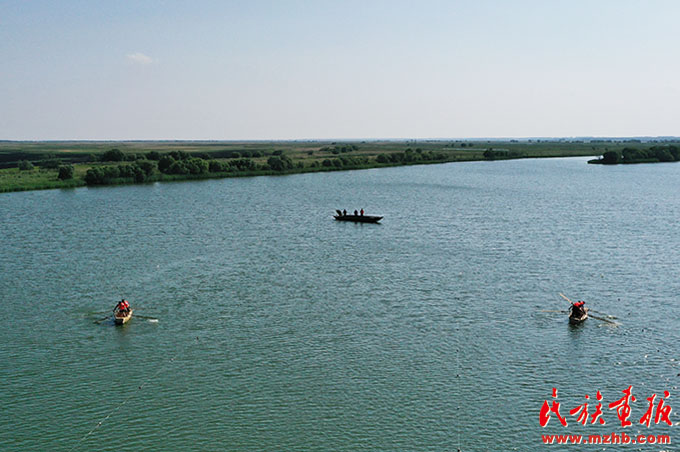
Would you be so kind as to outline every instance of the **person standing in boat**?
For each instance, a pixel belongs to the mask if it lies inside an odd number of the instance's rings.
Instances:
[[[345,215],[346,217],[347,213],[346,208],[345,210],[344,208],[342,213],[344,217]]]
[[[364,215],[364,211],[363,207],[360,211],[360,215],[363,216]]]
[[[358,212],[356,209],[354,212],[354,216],[358,216]]]

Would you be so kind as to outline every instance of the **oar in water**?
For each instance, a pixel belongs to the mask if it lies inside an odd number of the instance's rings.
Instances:
[[[594,318],[600,320],[616,325],[620,325],[619,323],[608,319],[590,314],[589,315],[589,316]]]
[[[153,317],[141,315],[135,314],[134,316],[138,318],[154,320],[159,320],[155,317]]]
[[[107,316],[96,320],[92,323],[99,324],[111,318],[110,316]]]
[[[609,315],[603,312],[592,309],[589,309],[589,313],[591,312],[601,314],[611,319],[617,319],[617,317],[615,316]]]

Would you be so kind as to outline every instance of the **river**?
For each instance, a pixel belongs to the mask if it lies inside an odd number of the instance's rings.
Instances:
[[[544,451],[543,434],[671,434],[665,423],[640,425],[651,395],[670,391],[666,405],[677,404],[679,374],[680,164],[612,166],[588,165],[584,157],[413,166],[355,171],[0,194],[0,298],[5,319],[0,334],[0,450],[7,451],[257,451],[398,451]],[[593,318],[574,328],[560,311],[569,307],[559,294],[585,301],[604,321]],[[568,411],[589,400],[592,415],[598,389],[602,395],[604,425],[582,425]],[[99,320],[124,296],[139,315],[120,328]],[[342,208],[385,216],[380,225],[337,222],[330,215]],[[632,403],[631,426],[624,429],[611,404],[630,386],[638,401]],[[558,400],[569,427],[561,426],[554,414],[545,429],[539,425],[539,412],[545,400]],[[603,450],[602,446],[551,446],[571,450]],[[639,446],[643,450],[668,450],[668,446]]]

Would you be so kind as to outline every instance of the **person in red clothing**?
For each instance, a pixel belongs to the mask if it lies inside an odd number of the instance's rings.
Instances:
[[[121,300],[121,301],[117,303],[116,308],[115,306],[114,311],[118,310],[120,312],[126,315],[129,311],[130,307],[129,303],[124,299]]]
[[[364,211],[363,207],[360,211],[360,215],[363,216],[364,215]]]
[[[584,304],[585,306],[585,301],[580,300],[572,304],[572,311],[575,316],[581,316],[585,313],[585,309]]]

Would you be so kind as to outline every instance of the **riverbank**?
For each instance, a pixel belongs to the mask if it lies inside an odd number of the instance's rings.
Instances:
[[[385,141],[316,141],[238,142],[135,141],[127,142],[0,142],[0,192],[78,187],[88,185],[108,185],[215,178],[293,174],[297,173],[361,169],[394,166],[467,161],[554,157],[595,156],[611,151],[620,152],[636,140],[511,140],[507,141],[457,140],[415,140]]]

